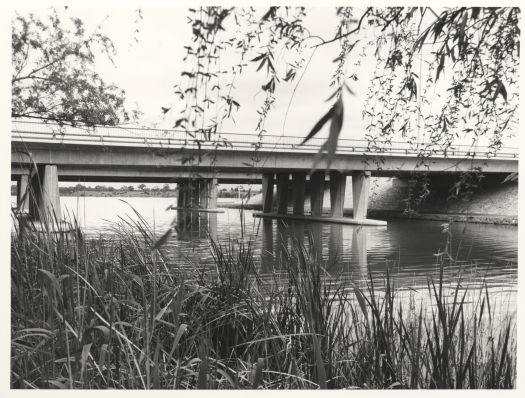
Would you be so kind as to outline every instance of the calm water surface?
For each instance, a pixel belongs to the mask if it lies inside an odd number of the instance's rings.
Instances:
[[[517,289],[517,226],[459,223],[452,223],[447,234],[442,222],[415,220],[389,220],[386,227],[359,226],[300,222],[291,222],[284,224],[275,220],[263,220],[253,217],[253,212],[245,210],[243,214],[237,209],[224,209],[222,214],[201,214],[200,225],[195,225],[182,235],[172,237],[164,248],[178,265],[191,267],[213,265],[208,235],[224,245],[241,240],[251,241],[259,269],[264,277],[276,279],[276,275],[285,274],[279,262],[293,240],[301,241],[311,250],[312,255],[322,260],[328,274],[334,278],[357,282],[366,280],[371,274],[380,289],[388,269],[399,288],[411,291],[426,291],[429,278],[437,278],[439,274],[439,254],[447,248],[455,261],[447,263],[443,277],[451,287],[460,282],[462,286],[481,287],[483,281],[487,281],[489,291],[497,304],[514,309]],[[134,208],[149,224],[160,235],[177,216],[177,212],[165,209],[174,202],[174,198],[134,198],[62,197],[63,214],[75,215],[85,231],[92,234],[107,234],[122,220],[137,220]]]

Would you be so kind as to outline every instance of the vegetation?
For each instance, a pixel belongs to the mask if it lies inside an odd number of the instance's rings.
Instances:
[[[136,191],[133,185],[127,186],[122,186],[118,189],[112,186],[107,186],[97,185],[93,187],[84,185],[79,183],[74,186],[66,187],[59,187],[60,195],[71,196],[82,196],[86,195],[91,196],[106,194],[117,196],[121,194],[129,194],[135,196],[142,196],[141,194],[156,196],[177,196],[177,188],[171,189],[169,185],[167,184],[161,188],[157,186],[152,187],[148,187],[144,184],[139,185]],[[247,198],[252,195],[261,193],[261,190],[246,190],[244,187],[240,186],[239,187],[227,189],[228,188],[221,188],[217,193],[219,198]],[[11,195],[16,197],[17,191],[16,183],[11,186]]]
[[[370,281],[367,286],[344,286],[328,276],[315,254],[296,242],[282,261],[287,273],[285,284],[263,282],[257,272],[257,261],[250,243],[211,244],[216,270],[172,262],[143,220],[115,229],[115,235],[86,240],[80,232],[58,235],[51,232],[31,233],[30,222],[18,217],[11,247],[11,388],[124,388],[128,389],[259,388],[274,389],[283,388],[514,388],[516,378],[516,326],[512,317],[496,321],[487,291],[473,292],[459,284],[449,292],[443,283],[444,255],[440,279],[427,283],[432,304],[427,306],[414,300],[408,305],[397,300],[395,285],[387,273],[385,289],[380,290]]]
[[[11,117],[22,117],[75,125],[115,125],[128,121],[130,117],[124,106],[125,92],[114,85],[107,85],[94,68],[96,60],[103,56],[111,57],[116,54],[112,41],[102,33],[100,27],[90,34],[86,34],[86,28],[80,18],[61,18],[54,8],[47,18],[40,18],[32,14],[26,15],[17,15],[12,22],[12,102]]]
[[[488,157],[494,156],[502,146],[506,137],[517,133],[519,94],[519,80],[520,8],[455,7],[436,10],[430,7],[394,7],[376,8],[334,7],[333,37],[322,37],[311,31],[308,21],[316,11],[306,7],[272,7],[264,9],[231,7],[202,7],[190,10],[191,40],[186,47],[186,65],[176,90],[181,106],[175,106],[174,126],[185,130],[196,141],[212,141],[219,147],[228,145],[220,134],[226,120],[234,119],[239,108],[245,106],[236,96],[236,87],[240,76],[256,69],[260,82],[260,98],[254,108],[254,127],[261,145],[254,145],[254,153],[261,147],[266,122],[276,106],[291,108],[294,95],[312,59],[320,54],[319,49],[323,47],[323,55],[333,60],[327,109],[319,112],[319,120],[304,139],[305,143],[327,126],[328,136],[312,164],[314,169],[323,157],[329,163],[336,152],[345,114],[345,105],[352,101],[356,80],[370,79],[362,115],[366,123],[368,152],[382,153],[389,150],[395,140],[406,141],[419,156],[422,171],[433,154],[447,154],[459,140],[464,144],[475,146],[481,142],[490,148]],[[430,179],[421,173],[417,189],[406,202],[408,211],[422,202],[429,193]],[[474,168],[451,189],[457,197],[463,189],[462,181],[475,181],[482,170]],[[373,76],[362,76],[359,67],[363,60],[374,56],[376,63]],[[379,155],[369,159],[370,166],[382,168],[384,160]],[[291,84],[291,98],[284,98],[279,89]],[[253,168],[265,158],[253,153]],[[286,116],[281,131],[286,129]]]

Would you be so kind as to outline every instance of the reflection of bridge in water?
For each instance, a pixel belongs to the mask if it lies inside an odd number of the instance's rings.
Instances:
[[[379,288],[384,285],[387,269],[398,287],[422,288],[426,289],[429,278],[438,279],[440,258],[434,255],[443,251],[449,238],[443,232],[442,223],[422,220],[397,220],[390,222],[387,227],[349,225],[332,223],[327,224],[303,221],[262,219],[254,223],[242,233],[237,227],[233,230],[217,224],[217,220],[228,218],[217,214],[203,214],[193,218],[201,223],[174,238],[193,242],[200,241],[192,255],[185,246],[177,258],[191,258],[204,259],[202,264],[214,270],[213,262],[209,262],[209,247],[206,242],[209,235],[226,248],[233,242],[242,239],[244,243],[250,242],[259,275],[269,283],[286,283],[290,255],[292,261],[297,261],[297,250],[305,249],[305,258],[308,263],[322,266],[327,278],[334,281],[342,281],[344,286],[350,287],[349,282],[361,283],[372,277]],[[446,261],[445,278],[452,278],[462,274],[466,284],[480,285],[488,277],[496,287],[500,280],[507,281],[506,276],[516,273],[516,248],[517,242],[516,227],[479,224],[452,223],[449,227],[452,235],[449,248],[455,261]]]
[[[349,272],[357,279],[366,279],[368,271],[367,251],[368,235],[372,229],[378,232],[378,227],[373,227],[357,225],[346,225],[338,223],[325,224],[316,222],[311,223],[303,221],[262,219],[258,231],[258,237],[249,236],[248,239],[256,239],[258,248],[260,248],[260,267],[258,271],[262,274],[270,274],[275,270],[284,270],[294,250],[306,249],[306,258],[321,265],[328,271],[336,274]],[[218,226],[216,213],[202,213],[181,210],[177,210],[176,228],[177,232],[176,239],[187,241],[194,239],[212,239],[217,242],[221,240],[217,233]],[[341,260],[345,246],[344,239],[348,240],[348,229],[351,229],[351,255],[349,261],[343,262]],[[345,228],[346,234],[342,233]],[[387,228],[383,226],[380,230]]]

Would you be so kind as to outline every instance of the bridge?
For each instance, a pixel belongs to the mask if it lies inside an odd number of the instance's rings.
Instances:
[[[316,172],[311,170],[314,157],[324,142],[323,138],[314,138],[304,145],[299,145],[303,137],[268,135],[221,133],[210,134],[177,130],[149,129],[121,127],[74,127],[14,119],[12,123],[11,151],[11,177],[18,182],[18,207],[36,219],[43,218],[42,214],[54,214],[60,219],[58,181],[109,182],[177,182],[180,188],[177,205],[179,209],[207,209],[213,211],[217,206],[217,183],[263,183],[263,213],[259,216],[317,220],[358,224],[385,225],[382,221],[366,219],[370,175],[407,177],[419,172],[427,172],[435,176],[452,174],[477,169],[484,173],[499,176],[518,171],[518,148],[502,148],[496,153],[488,147],[480,146],[456,145],[444,150],[432,151],[423,146],[405,142],[383,141],[372,147],[367,140],[340,139],[336,155],[330,161],[323,159],[318,163]],[[342,218],[347,175],[352,175],[353,205],[353,219]],[[322,215],[324,190],[327,185],[330,190],[330,217]],[[311,213],[305,216],[304,202],[307,189],[311,197]],[[290,195],[293,205],[293,213],[288,215],[288,203]]]

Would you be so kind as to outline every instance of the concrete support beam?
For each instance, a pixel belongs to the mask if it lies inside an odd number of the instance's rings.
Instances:
[[[218,179],[216,178],[212,178],[209,182],[209,193],[208,208],[211,209],[216,209],[218,205]]]
[[[17,207],[20,212],[28,213],[29,211],[30,196],[29,175],[27,174],[22,174],[17,182]]]
[[[305,190],[306,182],[306,173],[293,173],[292,176],[293,203],[293,215],[304,215]]]
[[[41,191],[38,202],[38,212],[40,221],[54,222],[55,220],[59,222],[61,221],[61,213],[58,178],[58,170],[56,165],[45,165],[40,170]]]
[[[178,188],[177,208],[181,208],[186,207],[187,197],[187,192],[188,188],[187,185],[188,185],[186,181],[183,181],[179,180],[177,184]]]
[[[287,214],[288,199],[289,173],[277,173],[277,191],[278,203],[277,214]]]
[[[322,216],[323,202],[324,196],[325,174],[323,171],[316,171],[311,175],[310,182],[311,209],[311,215],[317,217]]]
[[[274,180],[274,173],[270,174],[263,174],[262,179],[262,184],[263,206],[263,213],[271,213],[273,208],[273,202]]]
[[[331,209],[331,216],[335,218],[342,218],[344,209],[344,203],[346,184],[346,176],[338,171],[330,171],[330,187]]]
[[[190,200],[189,207],[194,208],[195,208],[199,207],[200,199],[200,181],[195,179],[191,179],[193,180],[190,180]]]
[[[196,185],[199,191],[199,195],[198,199],[199,207],[203,209],[208,209],[209,207],[210,198],[211,192],[211,181],[208,179],[204,179],[199,181]]]
[[[367,216],[368,205],[369,195],[370,175],[371,175],[369,171],[360,171],[352,173],[353,212],[353,219],[365,219]]]

